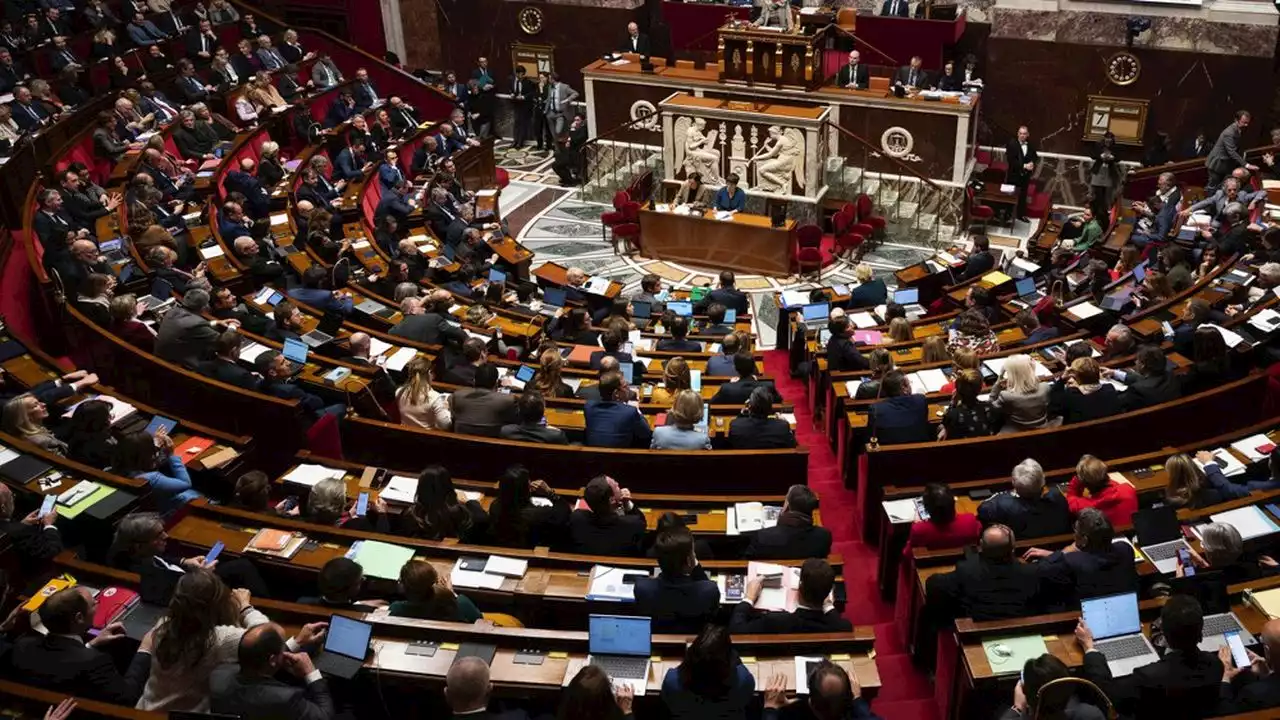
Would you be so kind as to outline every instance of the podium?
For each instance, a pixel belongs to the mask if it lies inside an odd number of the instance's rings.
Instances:
[[[722,25],[718,32],[718,46],[719,78],[722,83],[745,85],[771,85],[781,89],[814,90],[822,83],[822,44],[826,36],[825,30],[809,34],[791,33],[775,28],[763,28],[739,21]]]

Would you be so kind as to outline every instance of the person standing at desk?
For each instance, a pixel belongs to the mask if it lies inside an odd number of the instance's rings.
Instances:
[[[740,179],[736,173],[730,173],[726,178],[726,185],[717,192],[715,199],[715,210],[722,211],[740,212],[744,210],[746,201],[745,191],[737,186]]]
[[[1016,199],[1016,218],[1023,222],[1028,222],[1026,211],[1028,185],[1034,172],[1038,156],[1035,146],[1030,141],[1029,129],[1025,126],[1019,126],[1015,140],[1008,143],[1006,147],[1007,171],[1005,182],[1015,186]]]
[[[884,0],[881,11],[881,16],[909,17],[909,3],[905,0]]]

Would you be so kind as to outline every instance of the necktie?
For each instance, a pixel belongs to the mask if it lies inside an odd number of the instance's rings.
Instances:
[[[915,86],[916,82],[916,73],[913,68],[910,74],[908,85]]]
[[[333,75],[330,69],[327,64],[321,64],[324,71],[326,85],[332,85],[334,80]]]
[[[202,52],[208,52],[208,35],[201,35],[201,42]]]
[[[31,105],[23,105],[29,115],[34,121],[39,122],[40,120],[39,116]]]
[[[74,58],[69,51],[64,50],[62,54],[65,61],[69,64],[74,64],[75,61]]]

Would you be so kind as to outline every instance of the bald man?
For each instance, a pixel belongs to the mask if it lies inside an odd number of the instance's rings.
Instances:
[[[861,689],[857,682],[840,666],[824,660],[810,674],[808,680],[810,693],[805,707],[799,705],[800,700],[793,701],[791,710],[784,711],[787,718],[814,718],[818,720],[861,720],[878,718],[871,711],[866,701],[861,698]],[[776,720],[783,715],[782,709],[789,705],[786,698],[785,683],[771,682],[765,693],[763,720]]]
[[[1217,711],[1221,714],[1232,714],[1280,707],[1280,648],[1280,620],[1269,620],[1263,628],[1260,638],[1265,648],[1264,658],[1249,652],[1252,662],[1249,669],[1236,669],[1228,649],[1224,647],[1218,654],[1224,668],[1220,695],[1222,702]]]
[[[999,524],[988,527],[983,533],[977,555],[970,553],[957,564],[954,571],[930,577],[926,585],[927,606],[942,621],[963,617],[985,620],[1019,617],[1033,615],[1043,611],[1044,599],[1040,596],[1038,577],[1034,566],[1018,562],[1014,555],[1014,534],[1008,527]]]
[[[354,363],[367,365],[373,363],[370,356],[371,342],[371,338],[367,333],[357,332],[348,337],[348,344],[350,353],[349,361]]]
[[[295,652],[293,646],[286,643],[284,630],[276,623],[266,623],[250,629],[243,635],[238,648],[238,665],[220,665],[209,679],[212,712],[239,716],[245,720],[330,720],[336,716],[327,682],[315,668],[307,652]],[[284,683],[274,678],[282,670],[295,677],[304,687]]]
[[[455,662],[449,670],[446,677],[445,698],[455,718],[464,717],[475,720],[528,720],[529,716],[524,710],[494,711],[487,710],[492,689],[489,666],[484,660],[474,657],[465,657]]]

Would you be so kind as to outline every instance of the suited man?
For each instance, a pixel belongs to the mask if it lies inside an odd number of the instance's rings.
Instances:
[[[884,0],[880,13],[883,16],[909,17],[909,4],[907,0]]]
[[[219,337],[220,329],[202,317],[202,313],[209,307],[210,296],[206,290],[196,288],[188,291],[182,298],[180,305],[169,310],[159,323],[155,345],[155,354],[162,359],[189,367],[195,367],[199,362],[212,356],[213,343]]]
[[[183,34],[188,31],[190,27],[182,17],[180,12],[170,7],[160,12],[155,21],[158,27],[164,32],[170,36],[175,37]]]
[[[354,307],[351,295],[343,291],[326,289],[322,287],[328,278],[329,272],[323,265],[312,264],[302,274],[302,286],[289,289],[286,295],[294,300],[317,309],[326,314],[336,314],[344,317],[350,315]]]
[[[1165,353],[1158,347],[1153,345],[1140,346],[1135,356],[1135,368],[1126,371],[1103,368],[1103,377],[1117,380],[1127,386],[1122,396],[1125,412],[1131,411],[1175,400],[1181,396],[1181,380],[1168,370]]]
[[[126,31],[131,40],[137,45],[143,47],[157,44],[169,37],[161,29],[150,21],[146,20],[142,13],[137,13],[126,27]]]
[[[1211,147],[1203,130],[1200,130],[1192,141],[1186,145],[1185,156],[1188,158],[1193,158],[1206,157]]]
[[[723,383],[712,398],[710,404],[742,405],[746,403],[752,392],[757,388],[765,388],[770,394],[771,401],[778,403],[783,401],[772,381],[756,379],[756,363],[750,354],[739,354],[734,356],[734,365],[739,379],[727,383]]]
[[[467,720],[530,720],[528,715],[522,708],[504,711],[488,711],[492,688],[489,665],[482,659],[477,657],[465,657],[457,660],[448,670],[444,692],[445,698],[455,718],[467,718]]]
[[[50,50],[50,61],[51,65],[56,72],[62,72],[65,68],[73,66],[79,68],[83,68],[83,63],[78,59],[67,45],[65,36],[58,36],[53,39],[53,46]]]
[[[48,635],[30,634],[18,640],[9,657],[10,674],[22,678],[25,683],[56,692],[122,705],[134,706],[140,696],[150,672],[152,645],[150,632],[146,635],[124,674],[119,673],[110,654],[98,649],[125,635],[123,625],[115,622],[86,644],[83,637],[92,624],[97,602],[86,588],[70,587],[54,593],[40,606],[40,616]]]
[[[398,96],[392,96],[388,102],[388,114],[394,131],[398,134],[403,134],[417,127],[419,122],[413,107],[405,102]]]
[[[545,115],[551,130],[552,137],[558,137],[564,132],[568,125],[568,118],[573,112],[571,103],[578,98],[579,93],[561,81],[558,73],[552,72],[550,76],[551,84],[547,92]]]
[[[647,422],[638,409],[627,404],[630,395],[621,373],[605,373],[599,380],[600,401],[588,401],[585,407],[585,445],[593,447],[631,448],[649,448],[652,438],[652,432]]]
[[[81,227],[91,227],[98,219],[111,213],[119,206],[121,199],[118,195],[108,196],[105,204],[97,198],[90,197],[82,188],[83,184],[81,178],[73,170],[65,169],[59,176],[60,184],[59,191],[63,199],[63,207]]]
[[[530,138],[533,115],[536,98],[536,85],[526,77],[527,72],[522,64],[515,68],[515,73],[508,89],[512,97],[514,131],[513,146],[517,149],[521,148]]]
[[[854,50],[849,53],[848,63],[841,68],[837,77],[837,84],[842,87],[854,89],[866,89],[869,85],[869,68],[860,62],[860,51]],[[893,0],[904,4],[903,0]]]
[[[1247,162],[1240,151],[1243,131],[1250,125],[1251,115],[1248,111],[1240,110],[1235,113],[1234,121],[1222,130],[1206,158],[1205,164],[1208,174],[1207,189],[1217,188],[1227,176],[1238,167],[1243,167],[1252,172],[1257,172],[1257,166]]]
[[[1018,538],[1026,539],[1065,534],[1071,531],[1072,524],[1070,511],[1066,499],[1056,487],[1050,487],[1048,491],[1044,491],[1045,481],[1043,469],[1036,460],[1026,459],[1012,470],[1012,490],[995,494],[979,506],[977,516],[984,526],[1001,525],[1009,527]]]
[[[928,404],[924,395],[912,393],[905,374],[895,370],[888,372],[881,381],[879,390],[881,399],[872,406],[870,416],[874,435],[881,445],[931,441],[935,435],[928,418]]]
[[[328,195],[320,184],[320,177],[315,169],[308,167],[302,169],[302,180],[296,192],[296,202],[300,204],[304,202],[308,203],[314,208],[321,208],[331,212],[335,209]],[[303,236],[300,228],[298,235]]]
[[[318,90],[324,90],[335,86],[343,81],[343,76],[330,57],[326,54],[320,56],[312,66],[311,76],[314,87]]]
[[[447,309],[453,298],[447,291],[435,291],[425,302],[420,298],[407,298],[402,302],[401,309],[404,318],[390,330],[389,334],[426,344],[452,344],[455,348],[461,347],[468,337],[460,327],[448,320]]]
[[[438,134],[430,138],[435,141],[438,155],[443,158],[463,149],[467,146],[467,142],[460,137],[454,125],[450,123],[442,123]]]
[[[61,17],[61,10],[57,7],[47,7],[45,11],[45,16],[40,20],[41,40],[47,40],[61,36],[69,36],[71,33],[70,27],[67,21]]]
[[[969,617],[979,620],[1003,619],[1037,614],[1042,607],[1038,574],[1034,566],[1018,562],[1014,556],[1014,535],[1007,527],[995,525],[984,529],[976,555],[971,548],[951,572],[931,576],[926,583],[926,601],[929,613],[942,622],[959,617]]]
[[[664,530],[657,535],[653,546],[661,573],[657,578],[644,577],[637,580],[634,589],[636,614],[651,617],[655,632],[690,634],[697,634],[706,623],[713,620],[720,604],[720,594],[716,582],[708,578],[705,571],[698,563],[693,535],[686,527],[676,526]]]
[[[1007,164],[1005,183],[1014,185],[1017,196],[1016,213],[1018,219],[1024,222],[1028,220],[1026,213],[1027,191],[1038,160],[1038,156],[1035,145],[1030,141],[1029,129],[1025,126],[1019,126],[1015,140],[1010,141],[1005,147]]]
[[[71,243],[69,249],[46,253],[44,261],[46,268],[57,273],[69,297],[74,297],[81,285],[92,274],[112,275],[113,271],[108,264],[99,257],[96,243],[92,240],[81,238]]]
[[[259,46],[256,54],[264,70],[271,71],[277,70],[285,66],[287,62],[273,46],[270,37],[264,34],[258,37],[257,41]]]
[[[13,519],[15,509],[12,491],[7,485],[0,484],[0,530],[15,544],[21,566],[34,570],[47,564],[62,551],[63,545],[60,533],[55,523],[58,514],[54,511],[41,516],[37,510],[31,512],[20,519]]]
[[[334,99],[326,113],[324,123],[325,127],[330,128],[336,127],[351,118],[356,112],[354,99],[350,93],[346,91],[342,91],[337,98]]]
[[[353,138],[352,142],[338,153],[334,161],[334,169],[333,176],[340,180],[357,180],[362,178],[367,167],[367,163],[364,155],[365,151],[365,143],[363,139]]]
[[[538,392],[525,392],[517,398],[518,423],[505,425],[501,429],[499,435],[502,439],[557,445],[564,445],[569,442],[563,430],[545,425],[545,402]]]
[[[409,216],[414,210],[411,194],[412,189],[406,180],[401,179],[391,188],[384,192],[375,210],[375,223],[379,222],[388,215],[392,215],[403,225],[407,224]]]
[[[1218,653],[1202,651],[1197,647],[1203,638],[1203,611],[1194,595],[1174,594],[1168,598],[1160,612],[1161,626],[1168,648],[1160,660],[1137,668],[1128,677],[1112,679],[1109,668],[1103,663],[1096,663],[1099,677],[1091,678],[1110,699],[1121,714],[1138,718],[1202,718],[1223,714],[1219,707],[1219,695],[1231,675],[1225,672],[1223,661]],[[1087,655],[1096,652],[1091,630],[1082,620],[1075,633]]]
[[[627,24],[627,35],[622,44],[621,48],[621,52],[638,54],[644,56],[649,56],[651,52],[650,40],[648,36],[640,33],[638,25],[633,22]]]
[[[66,254],[69,249],[70,238],[77,236],[88,237],[88,232],[71,215],[64,207],[64,196],[55,189],[47,188],[39,194],[40,210],[36,213],[33,222],[33,228],[45,249],[46,259],[51,255]]]
[[[795,612],[767,612],[754,609],[763,589],[762,580],[758,577],[751,580],[746,587],[744,600],[734,608],[730,624],[732,634],[764,634],[834,632],[852,632],[852,623],[838,612],[830,602],[835,582],[835,571],[825,559],[810,558],[805,560],[801,568],[797,606]]]
[[[33,98],[28,86],[19,86],[14,92],[14,99],[11,105],[12,118],[22,130],[33,132],[47,124],[51,117],[40,103],[33,102]]]
[[[264,284],[280,281],[283,277],[285,270],[284,266],[272,258],[270,246],[259,242],[248,236],[241,236],[233,241],[233,248],[243,264],[247,267],[256,287],[260,287]],[[257,330],[251,331],[266,334]]]
[[[140,86],[140,101],[137,110],[143,115],[154,115],[158,125],[166,125],[179,118],[180,109],[177,104],[170,100],[149,81],[143,81]]]
[[[830,320],[828,326],[831,336],[827,344],[826,353],[829,368],[831,372],[870,370],[870,363],[857,347],[852,338],[852,328],[847,315],[840,314]]]
[[[813,515],[818,508],[818,497],[808,486],[798,484],[790,486],[776,525],[754,533],[746,552],[746,558],[763,560],[772,559],[826,558],[831,552],[832,535],[828,529],[814,526]]]
[[[1103,513],[1094,507],[1081,510],[1074,525],[1075,552],[1053,551],[1033,547],[1025,553],[1024,559],[1037,560],[1036,567],[1048,598],[1053,598],[1051,609],[1072,610],[1080,599],[1138,592],[1139,580],[1133,558],[1133,549],[1128,543],[1116,540],[1114,529]]]
[[[238,647],[238,665],[225,664],[218,667],[209,678],[212,712],[238,716],[246,720],[332,720],[335,716],[335,709],[327,683],[306,652],[290,652],[282,627],[272,622],[254,626],[243,634]],[[282,671],[291,675],[301,684],[287,684],[275,678]]]
[[[974,236],[972,250],[967,257],[962,272],[962,280],[967,280],[985,275],[995,267],[995,259],[990,250],[989,238],[984,235]]]
[[[1131,236],[1131,242],[1143,249],[1149,242],[1165,242],[1178,216],[1178,207],[1182,198],[1175,176],[1167,172],[1158,175],[1156,193],[1147,201],[1135,201],[1132,208],[1141,218],[1150,223],[1150,230],[1143,232],[1140,225]]]
[[[210,65],[219,46],[219,38],[213,30],[209,20],[201,20],[198,27],[194,27],[187,33],[185,42],[188,56],[201,65]]]
[[[359,68],[356,72],[355,81],[352,91],[358,107],[362,110],[368,109],[378,102],[378,96],[376,90],[369,79],[367,69],[363,68]]]
[[[486,363],[474,368],[474,388],[455,391],[450,397],[454,431],[458,433],[494,437],[498,437],[502,427],[518,420],[514,396],[497,392],[499,369],[494,365]]]
[[[1265,649],[1264,656],[1260,658],[1250,652],[1252,663],[1251,668],[1237,669],[1225,664],[1220,696],[1221,703],[1216,713],[1234,714],[1280,707],[1280,628],[1280,620],[1269,620],[1263,627],[1260,637]]]
[[[250,217],[257,218],[265,217],[269,214],[271,201],[270,195],[254,174],[255,163],[253,159],[249,157],[241,158],[237,169],[228,172],[224,180],[224,185],[228,191],[242,193],[246,198],[245,209]]]
[[[30,75],[22,65],[14,59],[10,50],[6,48],[0,48],[0,92],[9,93],[13,92],[15,87],[28,79]]]
[[[261,383],[261,377],[239,365],[238,355],[242,342],[242,336],[235,329],[220,334],[214,344],[215,355],[212,360],[202,362],[197,365],[197,370],[203,374],[221,382],[248,390],[257,391]]]
[[[582,497],[588,509],[577,509],[571,513],[569,521],[570,551],[575,553],[597,555],[635,557],[642,555],[642,544],[646,529],[645,514],[631,501],[629,490],[620,488],[615,480],[607,476],[601,475],[590,480],[584,489]]]
[[[728,434],[729,445],[735,449],[787,449],[796,447],[797,443],[795,435],[787,421],[773,416],[773,403],[767,388],[757,387],[751,393],[746,405],[746,414],[736,417],[731,421]]]
[[[695,312],[699,314],[705,314],[707,308],[712,304],[718,303],[729,309],[735,310],[738,315],[746,315],[749,311],[749,303],[746,294],[736,289],[736,277],[732,270],[725,270],[720,273],[719,280],[719,287],[710,291],[702,300],[695,304]]]
[[[702,343],[687,339],[690,323],[689,317],[677,316],[671,322],[669,329],[672,337],[660,339],[656,346],[656,350],[661,351],[684,352],[700,353],[703,349]]]
[[[900,67],[895,73],[893,80],[893,84],[909,89],[929,87],[929,75],[922,67],[922,60],[920,56],[913,56],[910,60],[908,65]]]

